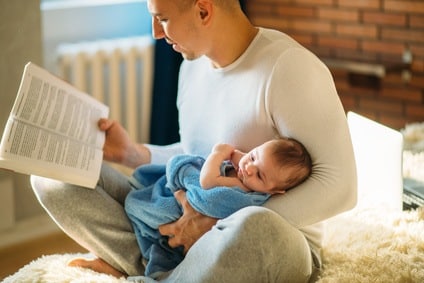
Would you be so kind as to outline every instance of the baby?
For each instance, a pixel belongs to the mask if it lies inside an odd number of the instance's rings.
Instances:
[[[206,160],[201,170],[200,177],[200,183],[203,189],[208,189],[219,186],[238,187],[248,192],[251,191],[261,192],[270,194],[283,193],[287,190],[301,183],[310,175],[312,166],[310,156],[302,144],[293,139],[285,138],[281,138],[266,142],[247,153],[243,153],[232,146],[228,144],[218,144],[214,146],[211,153]],[[222,171],[224,165],[225,172]]]

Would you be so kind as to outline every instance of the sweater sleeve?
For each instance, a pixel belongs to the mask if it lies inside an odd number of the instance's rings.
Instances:
[[[175,155],[184,153],[182,147],[180,143],[175,143],[168,145],[162,146],[147,144],[146,145],[149,149],[151,153],[151,164],[154,164],[165,165],[170,158]]]
[[[301,228],[322,221],[339,213],[353,208],[356,203],[356,169],[352,144],[345,113],[338,96],[331,74],[328,69],[318,58],[308,51],[302,48],[291,48],[285,52],[275,66],[268,88],[267,101],[268,113],[271,117],[277,132],[297,139],[304,144],[311,156],[313,163],[312,175],[303,183],[296,188],[283,195],[275,195],[267,202],[265,206],[277,212],[297,227]]]

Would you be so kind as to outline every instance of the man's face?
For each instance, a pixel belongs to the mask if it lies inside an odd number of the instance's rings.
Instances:
[[[201,38],[199,30],[199,26],[196,25],[198,20],[197,15],[197,8],[195,3],[191,6],[183,10],[179,7],[179,0],[148,0],[148,9],[152,16],[152,31],[154,39],[165,39],[167,43],[171,45],[175,51],[181,53],[184,58],[189,60],[193,60],[203,55],[201,51]]]

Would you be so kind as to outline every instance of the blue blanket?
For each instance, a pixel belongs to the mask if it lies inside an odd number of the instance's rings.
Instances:
[[[175,221],[182,215],[183,211],[173,194],[176,190],[185,189],[188,203],[197,211],[205,215],[216,218],[225,218],[240,209],[248,206],[261,205],[269,198],[268,194],[253,192],[247,193],[239,188],[217,187],[206,190],[202,189],[199,182],[201,168],[205,161],[202,157],[189,155],[177,155],[170,160],[166,166],[156,165],[144,165],[137,168],[130,179],[130,183],[135,190],[128,194],[125,204],[125,209],[133,225],[139,246],[143,255],[147,262],[145,275],[154,278],[160,274],[176,267],[184,259],[182,247],[175,249],[170,248],[167,243],[167,237],[162,236],[158,231],[158,227],[163,224]]]

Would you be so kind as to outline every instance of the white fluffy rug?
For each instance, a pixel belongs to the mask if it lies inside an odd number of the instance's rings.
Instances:
[[[31,262],[12,275],[4,279],[3,283],[33,283],[37,282],[42,283],[46,282],[63,283],[98,283],[96,282],[118,283],[129,282],[124,279],[118,279],[114,277],[92,271],[88,269],[73,267],[68,267],[66,262],[76,257],[88,257],[91,255],[85,254],[57,254],[55,255],[50,255],[41,257]]]
[[[424,282],[424,208],[418,210],[399,212],[369,210],[365,211],[352,211],[338,216],[328,221],[328,228],[323,253],[324,268],[318,282],[322,283],[331,282],[343,283],[362,282]],[[89,270],[67,266],[66,264],[71,258],[83,255],[77,254],[43,256],[23,267],[19,271],[5,279],[3,283],[18,282],[100,282],[121,283],[129,281],[97,273]]]
[[[319,282],[323,283],[328,282],[346,283],[361,282],[424,282],[424,208],[416,210],[400,212],[382,211],[378,212],[374,210],[352,211],[328,220],[328,228],[323,251],[323,261],[324,267]]]

